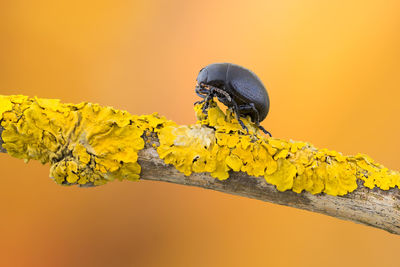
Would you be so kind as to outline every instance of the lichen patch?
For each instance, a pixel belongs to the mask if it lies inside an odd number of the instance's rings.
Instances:
[[[197,124],[181,126],[155,113],[150,115],[136,116],[123,111],[90,103],[70,104],[63,104],[59,100],[34,98],[23,96],[0,96],[0,122],[3,129],[2,134],[3,146],[10,155],[28,161],[32,159],[51,164],[50,175],[58,184],[69,185],[101,185],[114,180],[128,180],[137,181],[140,177],[141,167],[138,163],[138,152],[145,147],[144,136],[157,136],[158,142],[153,143],[160,158],[186,175],[194,173],[209,173],[213,177],[221,180],[228,179],[231,172],[246,172],[249,176],[262,177],[280,191],[292,190],[297,193],[305,191],[315,194],[344,195],[355,190],[361,180],[365,187],[385,190],[400,186],[400,176],[398,172],[389,170],[365,155],[345,156],[338,152],[325,149],[317,149],[308,143],[267,137],[261,133],[248,117],[242,119],[249,131],[244,130],[229,109],[225,113],[212,101],[207,112],[203,113],[201,104],[194,107],[197,118]]]

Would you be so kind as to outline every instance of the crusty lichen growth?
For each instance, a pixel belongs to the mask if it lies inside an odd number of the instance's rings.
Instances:
[[[0,104],[1,124],[4,129],[2,136],[4,142],[3,146],[9,154],[15,157],[27,160],[32,159],[51,164],[50,176],[59,184],[100,185],[115,179],[138,180],[141,168],[137,162],[138,156],[138,151],[144,147],[144,142],[142,136],[145,130],[154,131],[154,128],[168,122],[165,118],[161,118],[156,114],[145,116],[135,116],[123,111],[116,110],[110,107],[102,107],[98,105],[89,103],[83,103],[75,105],[59,103],[59,100],[32,98],[24,96],[12,96],[8,97],[0,96]]]
[[[376,163],[367,156],[360,154],[356,156],[344,156],[340,153],[324,149],[318,150],[309,144],[304,142],[288,141],[261,136],[248,117],[242,120],[250,130],[250,134],[246,133],[229,110],[225,115],[215,103],[211,103],[208,114],[204,114],[200,105],[195,107],[198,120],[197,124],[189,126],[170,126],[162,128],[159,133],[160,145],[157,150],[160,156],[167,164],[172,164],[185,175],[189,175],[193,172],[209,172],[214,177],[220,179],[227,179],[230,171],[241,171],[253,176],[263,176],[267,182],[275,185],[279,191],[292,190],[298,194],[304,190],[313,194],[324,193],[331,195],[344,195],[355,190],[357,186],[357,179],[363,180],[366,187],[371,188],[378,187],[384,190],[400,185],[400,176],[398,172],[391,171]]]
[[[74,104],[63,104],[56,100],[33,98],[22,96],[0,96],[0,117],[1,125],[4,129],[2,134],[3,146],[10,155],[27,160],[33,159],[52,164],[50,174],[58,184],[100,185],[115,179],[139,180],[141,168],[137,161],[138,151],[144,148],[144,136],[154,132],[158,137],[159,143],[156,148],[159,155],[167,164],[171,164],[186,175],[196,172],[207,172],[217,179],[228,179],[230,171],[242,171],[251,176],[263,176],[267,182],[273,184],[280,191],[290,190],[299,193],[304,190],[313,194],[324,193],[332,195],[344,195],[355,190],[358,184],[357,180],[364,180],[364,186],[371,188],[378,187],[383,190],[400,186],[400,176],[398,172],[388,170],[365,155],[345,156],[337,152],[324,149],[318,150],[307,143],[262,137],[248,118],[242,119],[251,132],[246,133],[229,110],[225,113],[212,101],[207,115],[202,112],[202,105],[195,106],[198,122],[189,126],[180,126],[156,114],[141,116],[132,115],[126,112],[89,103]]]

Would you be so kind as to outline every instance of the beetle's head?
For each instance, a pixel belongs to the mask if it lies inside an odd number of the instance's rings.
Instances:
[[[208,72],[207,68],[202,68],[199,73],[196,80],[199,85],[206,84],[207,84],[208,78]]]

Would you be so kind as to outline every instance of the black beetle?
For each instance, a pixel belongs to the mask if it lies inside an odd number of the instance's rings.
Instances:
[[[265,133],[272,135],[262,127],[259,123],[265,119],[269,110],[269,99],[268,94],[262,82],[254,73],[247,69],[238,65],[230,63],[214,63],[207,66],[200,70],[197,79],[197,84],[195,90],[197,95],[204,99],[195,103],[196,104],[205,102],[203,109],[204,114],[211,99],[216,96],[218,100],[228,107],[233,109],[239,122],[244,129],[248,130],[239,117],[250,115],[252,121]]]

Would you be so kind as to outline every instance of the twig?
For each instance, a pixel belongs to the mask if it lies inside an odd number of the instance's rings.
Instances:
[[[374,186],[372,190],[364,186],[364,181],[356,179],[356,189],[342,196],[334,196],[323,193],[313,194],[304,191],[299,194],[289,190],[283,192],[277,190],[275,185],[268,183],[264,177],[256,177],[240,171],[229,171],[229,178],[225,180],[212,177],[208,172],[191,173],[187,176],[171,164],[166,164],[164,160],[160,158],[158,149],[160,145],[160,130],[150,128],[143,131],[142,137],[144,141],[144,149],[139,149],[137,161],[141,167],[140,174],[140,179],[145,180],[161,181],[210,189],[227,193],[307,210],[324,214],[334,217],[382,229],[395,234],[400,234],[400,191],[397,187],[384,190]],[[52,171],[57,175],[57,167],[53,167],[66,159],[64,166],[68,167],[68,163],[73,161],[73,157],[78,159],[77,171],[72,171],[73,175],[83,176],[84,170],[79,175],[82,154],[75,156],[77,149],[77,144],[87,144],[73,134],[81,127],[85,130],[85,121],[81,113],[74,125],[74,131],[68,133],[69,140],[54,152],[43,152],[52,165]],[[0,126],[0,152],[7,153],[6,149],[2,148],[3,143],[7,148],[7,141],[3,141],[2,135],[4,128]],[[94,159],[96,153],[88,149],[89,159],[86,168],[93,162],[94,166],[98,166]],[[65,184],[76,184],[80,181],[68,177],[60,182],[56,176],[56,181]],[[125,178],[125,172],[119,170],[114,172]],[[43,156],[34,155],[38,159],[44,162]],[[87,185],[93,185],[93,180],[88,180]],[[29,105],[33,105],[35,100],[30,99]],[[109,179],[108,175],[110,171],[103,175]],[[9,155],[16,156],[15,151]],[[27,116],[26,112],[20,118]],[[305,149],[315,150],[313,147]],[[123,136],[120,141],[123,142]]]

